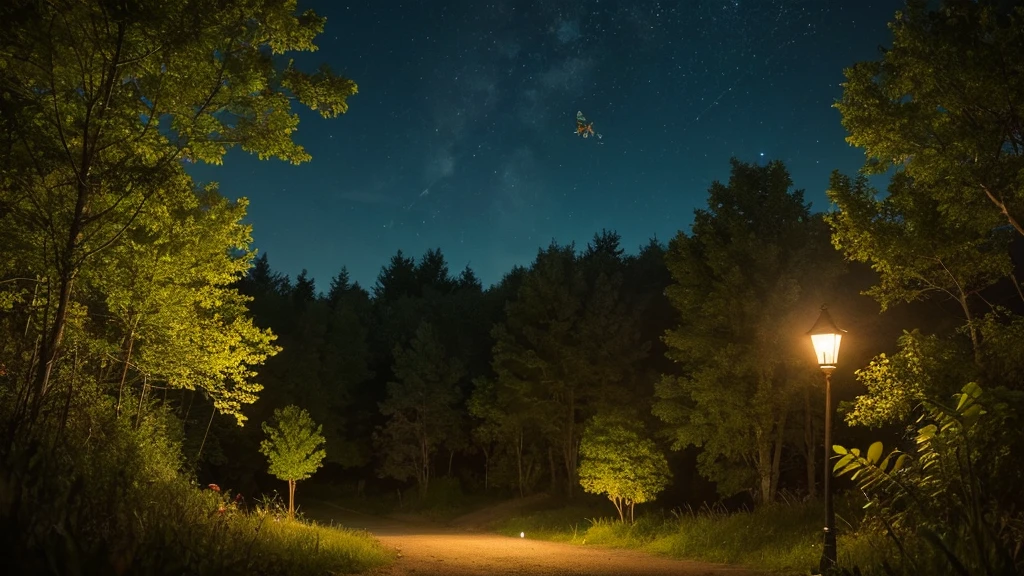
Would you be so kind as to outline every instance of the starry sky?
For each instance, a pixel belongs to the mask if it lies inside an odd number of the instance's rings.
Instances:
[[[833,102],[841,95],[842,69],[857,61],[877,58],[879,46],[890,44],[887,23],[903,3],[896,0],[687,0],[678,2],[637,0],[535,0],[373,1],[299,0],[300,10],[311,8],[328,19],[317,52],[296,58],[297,64],[312,69],[322,61],[359,84],[347,114],[329,121],[303,109],[297,139],[314,157],[302,166],[259,160],[233,150],[223,166],[192,168],[199,181],[218,180],[223,195],[249,198],[255,248],[267,254],[272,267],[293,277],[306,268],[323,291],[343,265],[367,289],[396,250],[417,258],[429,248],[441,248],[454,274],[469,264],[486,285],[496,282],[515,264],[527,265],[552,239],[582,247],[603,227],[620,232],[626,251],[634,251],[653,236],[667,242],[679,229],[689,230],[694,208],[703,207],[710,182],[728,179],[730,156],[749,162],[784,161],[815,211],[827,208],[824,191],[832,169],[854,172],[862,164],[863,152],[848,145]],[[582,111],[602,138],[581,139],[575,132],[576,111]]]

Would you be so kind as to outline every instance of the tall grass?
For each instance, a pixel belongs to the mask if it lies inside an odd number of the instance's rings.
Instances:
[[[511,517],[498,522],[492,528],[503,535],[518,536],[523,532],[529,538],[578,544],[584,544],[589,527],[595,522],[596,515],[605,513],[607,510],[605,506],[598,508],[592,505],[577,505],[560,508],[539,510]]]
[[[640,517],[635,524],[629,525],[607,516],[587,517],[590,507],[576,507],[542,511],[505,520],[495,527],[501,534],[516,535],[524,531],[528,537],[576,544],[638,549],[675,558],[734,564],[785,574],[806,574],[818,565],[821,552],[823,508],[821,502],[791,502],[762,507],[752,511],[731,512],[719,507],[705,507],[699,510],[677,510],[669,513],[647,514]],[[889,543],[875,532],[859,529],[859,513],[853,505],[842,503],[839,515],[846,520],[839,527],[839,565],[849,567],[858,566],[864,575],[882,573],[876,567],[895,554]]]
[[[152,574],[249,574],[297,575],[358,572],[389,563],[394,556],[367,533],[322,525],[302,520],[288,521],[284,505],[257,506],[247,511],[237,508],[232,501],[210,490],[203,490],[179,480],[151,490],[153,498],[132,510],[138,520],[138,530],[132,530],[128,539],[135,552],[124,557],[129,573]]]
[[[245,507],[244,500],[213,489],[199,487],[180,471],[180,445],[172,433],[178,425],[171,415],[158,407],[140,418],[120,418],[99,398],[94,409],[81,401],[69,414],[66,428],[40,425],[0,442],[0,534],[0,553],[6,574],[83,574],[206,575],[321,575],[362,571],[391,562],[394,555],[367,533],[286,520],[279,504]]]

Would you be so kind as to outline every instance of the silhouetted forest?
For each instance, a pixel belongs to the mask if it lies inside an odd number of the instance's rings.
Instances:
[[[511,495],[550,491],[568,496],[579,489],[573,456],[586,422],[597,414],[615,413],[636,421],[667,449],[674,435],[651,407],[671,403],[655,394],[665,377],[680,372],[666,355],[665,332],[680,327],[680,315],[666,294],[674,284],[665,257],[680,250],[684,235],[667,245],[655,239],[628,253],[615,232],[602,230],[583,248],[551,242],[528,267],[515,267],[493,286],[483,287],[471,268],[451,271],[440,248],[414,258],[398,252],[381,270],[374,285],[365,288],[350,280],[344,265],[323,290],[304,273],[293,279],[273,271],[267,255],[261,255],[237,288],[248,297],[255,325],[273,332],[282,351],[268,360],[256,379],[265,389],[246,415],[256,423],[265,420],[274,407],[293,404],[307,408],[326,433],[328,467],[316,478],[380,494],[415,485],[426,490],[434,477],[456,478],[467,490],[488,490]],[[803,229],[788,242],[793,253],[746,271],[744,290],[722,294],[722,305],[737,315],[735,329],[764,330],[776,340],[771,351],[804,386],[778,381],[787,397],[779,410],[782,455],[776,468],[779,489],[809,494],[805,421],[810,418],[812,435],[820,438],[821,387],[806,332],[824,300],[844,319],[863,315],[849,341],[880,339],[883,327],[870,303],[859,302],[856,286],[869,286],[871,273],[863,269],[853,278],[832,248],[821,215],[811,215],[797,193],[784,188],[775,192],[792,199]],[[187,423],[190,446],[202,446],[203,475],[249,492],[274,487],[256,450],[263,433],[255,427],[238,428],[229,417],[216,417],[206,435],[210,405],[185,393],[179,403],[193,403]],[[693,450],[684,450],[671,458],[679,487],[673,503],[694,503],[715,498],[714,485],[700,479]],[[738,445],[721,496],[743,493],[766,501],[743,462],[756,448]],[[774,310],[770,289],[788,273],[800,274],[800,296]],[[737,163],[736,168],[753,174],[758,184],[785,169],[779,164],[758,168]],[[734,197],[736,211],[762,203],[757,190],[747,188]],[[763,236],[753,250],[764,249],[775,239]],[[794,270],[792,261],[807,258],[805,270]],[[520,384],[531,379],[542,381],[531,387]]]

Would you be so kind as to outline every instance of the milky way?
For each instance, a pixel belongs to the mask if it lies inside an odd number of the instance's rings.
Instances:
[[[839,94],[843,67],[877,55],[877,47],[888,43],[887,23],[901,4],[894,1],[744,0],[670,2],[588,1],[338,2],[332,0],[302,4],[329,18],[317,52],[297,58],[299,65],[312,67],[324,61],[360,85],[347,115],[332,122],[304,112],[297,138],[313,155],[313,162],[297,167],[252,159],[233,151],[224,167],[194,169],[200,179],[219,181],[224,195],[250,197],[256,247],[268,253],[272,267],[292,275],[307,268],[322,288],[344,264],[362,284],[371,286],[381,266],[399,249],[414,257],[440,246],[454,272],[469,264],[487,284],[496,281],[515,264],[528,264],[539,248],[553,240],[582,246],[602,227],[619,231],[628,250],[655,236],[664,241],[689,225],[712,180],[728,178],[729,157],[754,162],[782,159],[817,210],[825,209],[824,190],[831,169],[856,170],[863,156],[846,144],[838,113],[830,107]],[[575,132],[576,111],[582,111],[603,138],[581,139]]]

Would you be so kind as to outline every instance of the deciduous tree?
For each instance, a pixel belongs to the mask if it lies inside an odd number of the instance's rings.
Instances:
[[[1024,235],[1024,186],[1020,177],[1024,170],[1024,61],[1024,8],[1011,2],[943,0],[937,7],[923,0],[910,0],[890,25],[894,41],[878,60],[861,62],[846,70],[842,98],[836,103],[851,144],[864,148],[868,171],[880,174],[894,169],[925,185],[918,193],[929,197],[943,216],[971,229],[988,228],[993,217],[1001,219]]]
[[[240,425],[246,420],[241,407],[254,402],[262,386],[254,381],[255,367],[277,352],[271,331],[254,326],[246,308],[247,299],[232,285],[245,274],[251,263],[251,227],[243,223],[247,201],[229,202],[212,186],[194,192],[185,178],[168,183],[159,193],[158,200],[141,211],[116,244],[112,245],[79,274],[81,293],[103,298],[103,304],[90,306],[92,316],[116,322],[93,321],[86,325],[92,333],[116,346],[119,364],[117,389],[118,411],[129,394],[129,377],[178,390],[201,390],[219,412],[233,416]],[[139,391],[140,407],[147,390],[144,384]]]
[[[634,519],[634,508],[636,504],[652,501],[669,483],[671,476],[667,461],[654,442],[644,436],[639,426],[633,421],[599,415],[591,419],[584,432],[580,448],[581,461],[579,469],[580,485],[589,493],[606,495],[615,506],[623,522],[628,511],[630,524]]]
[[[269,473],[281,480],[287,481],[289,486],[289,517],[294,518],[294,499],[296,482],[307,479],[320,468],[326,455],[323,449],[324,439],[321,433],[322,427],[314,422],[306,411],[292,404],[283,408],[275,410],[272,421],[263,423],[262,428],[267,437],[260,445],[260,452],[266,456],[269,464]]]
[[[94,2],[24,0],[0,7],[0,139],[0,164],[5,167],[0,186],[0,229],[17,230],[21,240],[4,248],[28,252],[12,256],[44,290],[34,297],[48,306],[33,355],[39,359],[33,379],[35,409],[50,387],[50,378],[60,358],[68,317],[75,310],[74,287],[84,265],[118,241],[159,193],[164,183],[182,178],[181,161],[220,163],[229,147],[236,145],[262,158],[275,157],[298,164],[310,157],[292,138],[298,122],[291,103],[298,100],[328,118],[347,111],[347,98],[357,91],[354,83],[323,68],[313,73],[302,72],[281,55],[315,49],[314,39],[323,29],[324,19],[309,11],[296,15],[296,1],[239,0],[225,3],[149,0],[126,3],[103,0]],[[13,288],[21,303],[29,297],[18,281]]]
[[[1009,252],[1010,232],[998,227],[998,219],[973,218],[977,226],[963,226],[957,216],[944,211],[934,194],[934,188],[948,185],[915,180],[904,172],[893,175],[887,194],[881,197],[863,175],[852,179],[837,172],[832,175],[827,195],[839,208],[825,217],[832,229],[832,242],[849,260],[866,263],[878,273],[879,283],[866,292],[880,303],[883,311],[895,304],[936,297],[953,301],[960,310],[976,356],[980,359],[981,351],[976,317],[978,308],[989,308],[981,293],[1001,279],[1011,277],[1013,267]]]
[[[655,414],[667,424],[675,448],[702,447],[697,463],[703,475],[717,482],[723,496],[749,490],[762,502],[772,502],[778,486],[787,427],[797,391],[813,382],[814,372],[797,341],[805,311],[816,308],[809,298],[821,296],[821,286],[840,269],[842,263],[820,248],[827,245],[826,229],[812,218],[802,192],[794,189],[787,170],[779,161],[758,167],[733,160],[729,184],[715,182],[710,188],[706,209],[696,210],[691,234],[680,232],[671,243],[666,261],[674,282],[665,293],[679,314],[679,325],[664,335],[669,358],[677,363],[678,372],[666,375],[656,388]]]
[[[387,384],[388,397],[380,405],[380,412],[389,420],[377,433],[377,442],[384,454],[380,469],[381,475],[403,480],[414,478],[422,494],[426,494],[432,474],[433,458],[437,449],[453,439],[453,434],[459,424],[460,414],[455,410],[459,400],[458,383],[465,376],[461,363],[448,357],[432,327],[425,323],[420,325],[408,347],[395,346],[393,370],[396,380]]]

